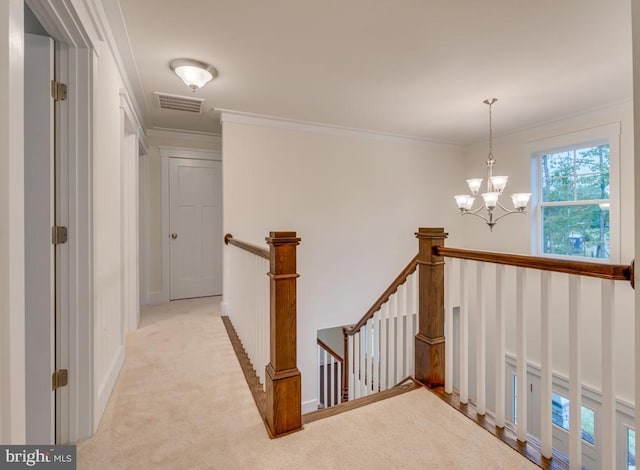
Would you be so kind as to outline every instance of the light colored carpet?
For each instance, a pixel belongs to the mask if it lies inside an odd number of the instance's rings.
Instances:
[[[175,302],[143,312],[141,328],[127,337],[127,358],[96,435],[78,445],[78,469],[190,469],[297,469],[533,469],[537,467],[423,388],[342,414],[306,425],[304,430],[276,440],[269,439],[238,364],[219,314],[219,298]]]

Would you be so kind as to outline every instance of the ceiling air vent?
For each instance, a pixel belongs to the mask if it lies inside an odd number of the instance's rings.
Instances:
[[[184,111],[194,113],[202,113],[202,107],[205,100],[203,99],[187,97],[183,96],[157,92],[153,92],[157,97],[160,108],[170,110]]]

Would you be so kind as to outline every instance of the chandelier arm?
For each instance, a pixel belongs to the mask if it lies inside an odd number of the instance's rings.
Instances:
[[[508,212],[516,212],[516,211],[509,209],[508,209],[502,205],[500,201],[498,201],[497,204],[503,211]]]
[[[494,223],[496,223],[502,218],[512,214],[523,214],[527,213],[523,211],[511,210],[503,214],[502,214],[494,219]]]
[[[485,208],[485,206],[481,204],[478,208],[470,210],[468,210],[464,213],[471,214],[478,214],[481,210]]]
[[[478,211],[470,212],[472,211],[469,211],[461,213],[461,215],[472,215],[477,217],[486,222],[484,223],[490,224],[490,220],[486,217],[478,213]]]

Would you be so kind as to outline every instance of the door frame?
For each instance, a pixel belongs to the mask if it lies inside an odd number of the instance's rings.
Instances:
[[[58,390],[56,400],[56,438],[58,442],[74,442],[91,436],[95,430],[93,356],[94,327],[93,322],[93,222],[92,211],[93,173],[95,113],[94,78],[98,75],[96,46],[100,38],[90,19],[92,15],[85,5],[71,0],[48,2],[25,0],[37,18],[56,43],[56,79],[67,84],[68,98],[64,106],[57,106],[56,150],[59,154],[60,169],[57,183],[57,224],[69,226],[69,241],[58,250],[59,263],[56,274],[58,284],[57,295],[56,367],[70,369],[68,386]]]
[[[196,149],[190,148],[163,146],[159,146],[159,151],[161,158],[161,192],[162,214],[162,285],[161,302],[170,302],[170,296],[171,277],[170,268],[170,232],[169,217],[170,213],[169,186],[169,175],[170,177],[169,162],[169,158],[183,158],[209,160],[218,161],[222,162],[222,153],[216,150]]]

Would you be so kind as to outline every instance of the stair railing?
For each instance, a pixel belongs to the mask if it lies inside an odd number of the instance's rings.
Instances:
[[[513,416],[517,416],[515,431],[518,441],[525,443],[531,430],[527,422],[528,373],[531,368],[528,345],[528,317],[539,314],[540,354],[540,440],[542,457],[550,459],[553,455],[552,373],[552,332],[555,319],[567,312],[568,322],[569,446],[560,450],[568,455],[570,468],[582,468],[583,331],[585,327],[583,319],[587,305],[582,304],[585,293],[599,298],[594,304],[600,315],[600,327],[589,335],[600,335],[601,403],[598,415],[600,460],[597,468],[616,468],[616,415],[614,325],[616,316],[621,314],[621,306],[616,303],[616,295],[630,295],[627,285],[614,286],[616,281],[633,281],[632,265],[612,265],[500,253],[476,251],[445,247],[443,241],[432,243],[422,236],[424,228],[419,230],[421,260],[430,258],[429,263],[420,265],[420,328],[422,332],[422,299],[431,298],[424,307],[432,318],[424,341],[417,337],[416,344],[422,341],[425,345],[426,359],[420,367],[416,363],[416,377],[426,383],[440,381],[439,367],[446,357],[444,388],[446,393],[452,393],[454,380],[453,368],[454,346],[458,351],[459,362],[455,368],[460,403],[468,403],[473,395],[477,414],[483,416],[490,411],[497,427],[502,429],[508,421],[505,412],[512,397],[505,399],[506,321],[515,319],[516,405]],[[495,364],[494,378],[495,403],[487,403],[487,365]],[[487,329],[494,333],[495,360],[487,361]],[[470,355],[475,357],[475,390],[470,390]],[[454,305],[458,311],[458,344],[453,343]],[[438,339],[441,325],[449,325],[446,342]],[[559,296],[566,307],[552,312],[552,293],[557,306]],[[441,275],[447,258],[446,283]],[[599,278],[599,288],[591,281],[586,278]],[[469,351],[470,338],[475,346],[475,351]],[[470,318],[474,318],[475,326],[470,332]],[[423,266],[428,268],[423,279]],[[420,371],[426,366],[429,372]]]
[[[344,366],[344,361],[342,357],[328,345],[318,338],[317,341],[318,348],[317,349],[319,370],[318,385],[318,399],[321,407],[326,408],[334,406],[342,402],[342,373]]]
[[[414,367],[414,339],[417,329],[416,320],[417,302],[416,255],[355,325],[343,328],[344,342],[344,362],[342,382],[342,401],[347,401],[391,388],[409,375],[413,375]]]
[[[296,332],[296,281],[299,276],[296,272],[296,248],[300,241],[295,232],[271,232],[266,239],[268,249],[235,239],[231,234],[224,235],[225,245],[232,245],[225,252],[225,304],[226,312],[263,387],[263,397],[255,397],[270,436],[277,437],[302,429],[301,396],[301,376],[297,367]]]

